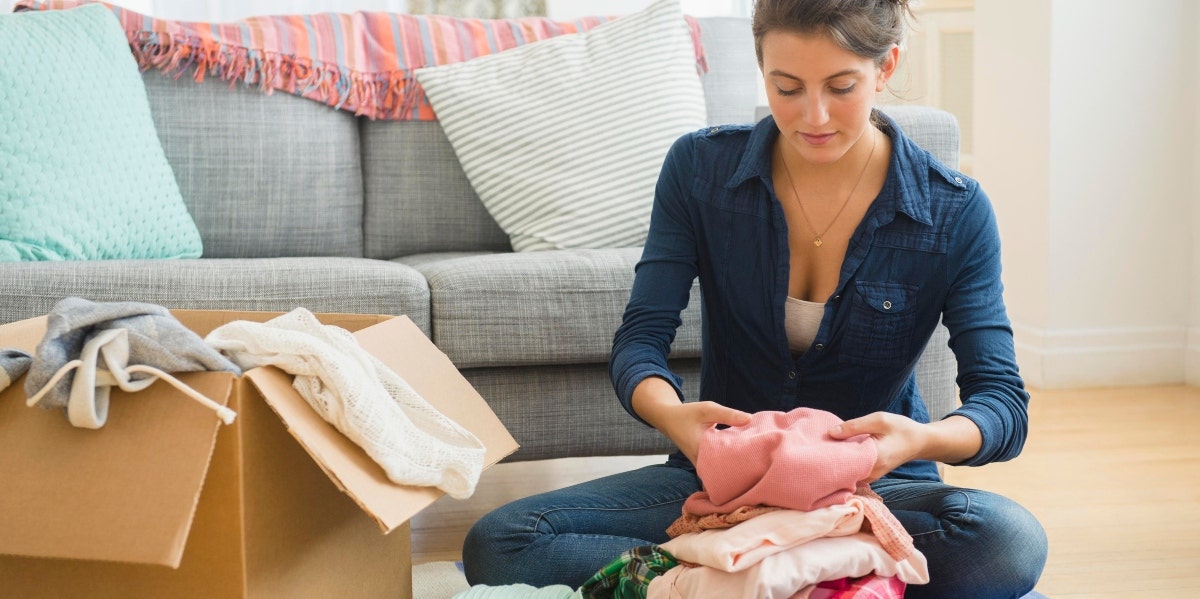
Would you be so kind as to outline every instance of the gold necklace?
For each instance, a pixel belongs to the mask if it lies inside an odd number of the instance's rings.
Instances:
[[[807,215],[802,202],[796,189],[781,147],[780,152],[780,158],[783,163],[785,175],[794,194],[794,198],[800,209],[806,225],[814,234],[813,242],[814,246],[819,247],[823,245],[822,237],[829,231],[845,209],[865,175],[868,166],[873,156],[877,141],[877,136],[873,133],[873,141],[871,150],[858,179],[840,209],[823,231],[817,233]]]

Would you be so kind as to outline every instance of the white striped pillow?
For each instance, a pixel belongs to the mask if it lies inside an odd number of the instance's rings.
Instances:
[[[556,37],[468,61],[417,70],[417,75],[467,176],[489,213],[510,237],[514,251],[641,246],[645,241],[657,176],[669,147],[679,136],[706,125],[706,109],[691,36],[677,0],[660,0],[641,12],[608,22],[583,33]]]

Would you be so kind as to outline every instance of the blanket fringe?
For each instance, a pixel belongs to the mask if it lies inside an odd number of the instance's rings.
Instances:
[[[413,73],[401,70],[379,73],[362,73],[332,64],[321,63],[278,53],[260,51],[189,37],[177,37],[164,33],[141,31],[130,36],[130,47],[142,71],[154,69],[176,79],[191,71],[193,79],[199,84],[209,75],[229,82],[231,89],[239,82],[267,94],[277,90],[302,96],[341,109],[352,110],[355,115],[396,120],[419,111],[431,111],[423,92]]]

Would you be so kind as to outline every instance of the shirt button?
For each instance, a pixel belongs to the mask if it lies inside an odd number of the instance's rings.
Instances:
[[[963,184],[961,177],[955,177],[955,182],[960,185]]]
[[[719,128],[717,127],[712,127],[709,132],[711,134],[716,134],[719,130]]]
[[[884,310],[888,310],[892,309],[893,305],[891,301],[887,300],[885,300],[882,305],[882,306]]]
[[[840,294],[833,296],[834,301],[840,301],[840,300],[842,296]]]
[[[789,371],[788,376],[789,379],[794,379],[796,378],[796,374],[794,370],[793,371]]]
[[[820,351],[824,349],[824,345],[819,343],[817,344],[815,344],[814,349]]]

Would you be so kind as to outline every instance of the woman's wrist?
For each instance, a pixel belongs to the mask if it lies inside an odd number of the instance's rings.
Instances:
[[[635,387],[631,399],[631,406],[636,415],[653,427],[666,434],[663,426],[670,421],[662,416],[666,412],[682,403],[673,386],[663,378],[656,376],[648,376]]]
[[[971,420],[963,416],[953,415],[939,421],[926,425],[926,436],[918,458],[953,464],[965,461],[977,454],[982,446],[982,435],[978,426]]]

